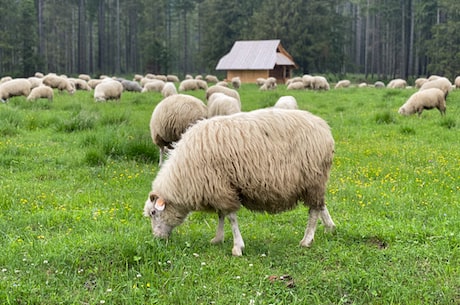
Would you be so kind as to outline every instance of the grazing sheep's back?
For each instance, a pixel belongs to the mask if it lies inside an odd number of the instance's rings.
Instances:
[[[297,200],[303,200],[311,207],[318,207],[324,205],[324,194],[333,158],[334,142],[330,129],[326,122],[306,111],[278,109],[264,109],[246,113],[240,113],[228,116],[221,116],[198,122],[184,134],[154,180],[152,189],[167,201],[191,210],[218,210],[227,213],[237,211],[240,203],[251,210],[275,213],[294,208],[297,204]]]
[[[240,101],[240,96],[238,92],[238,91],[235,90],[224,86],[219,85],[215,85],[210,87],[206,90],[206,99],[209,100],[211,96],[215,93],[223,93],[229,96],[233,97],[239,101]]]
[[[420,91],[433,88],[437,88],[443,91],[446,99],[448,94],[452,89],[452,84],[447,78],[443,77],[438,77],[424,83],[419,89]]]

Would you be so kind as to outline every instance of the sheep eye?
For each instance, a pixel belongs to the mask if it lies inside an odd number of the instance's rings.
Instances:
[[[156,212],[156,209],[152,209],[151,213],[150,211],[150,215],[151,217],[155,216]]]

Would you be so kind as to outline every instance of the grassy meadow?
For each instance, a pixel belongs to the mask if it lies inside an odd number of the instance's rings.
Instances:
[[[150,220],[142,216],[143,206],[158,168],[158,150],[151,142],[148,125],[152,111],[161,98],[159,93],[124,93],[120,102],[95,103],[90,92],[80,91],[73,95],[55,93],[55,101],[40,100],[32,103],[19,96],[0,106],[0,304],[460,304],[460,90],[452,91],[447,100],[447,115],[443,118],[437,110],[426,111],[420,116],[402,117],[396,111],[416,89],[350,88],[325,92],[287,91],[283,85],[271,92],[260,92],[256,86],[247,84],[239,90],[244,111],[272,106],[281,95],[295,95],[300,107],[324,118],[331,125],[336,144],[336,152],[326,199],[330,213],[337,226],[335,234],[324,233],[322,224],[318,226],[313,246],[308,249],[299,247],[309,213],[303,205],[292,211],[276,215],[257,214],[243,209],[239,212],[239,225],[247,247],[240,258],[231,256],[232,240],[230,225],[226,223],[226,239],[222,245],[210,245],[217,222],[216,214],[192,213],[184,224],[176,228],[168,241],[154,239],[151,233]],[[187,92],[204,100],[204,91]]]

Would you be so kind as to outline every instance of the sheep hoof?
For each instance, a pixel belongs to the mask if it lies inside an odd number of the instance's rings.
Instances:
[[[234,246],[232,250],[232,255],[235,256],[242,256],[242,250],[243,248],[235,246]]]
[[[300,246],[305,247],[311,247],[312,243],[313,243],[313,239],[309,240],[305,239],[302,239],[300,243]]]
[[[224,239],[219,237],[215,237],[210,241],[212,245],[213,244],[218,244],[223,243]]]

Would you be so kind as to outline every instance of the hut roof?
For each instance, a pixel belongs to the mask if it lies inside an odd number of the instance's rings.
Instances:
[[[251,40],[249,41],[236,41],[229,53],[222,57],[217,65],[216,70],[271,70],[277,65],[284,65],[297,67],[292,58],[281,45],[279,40]]]

